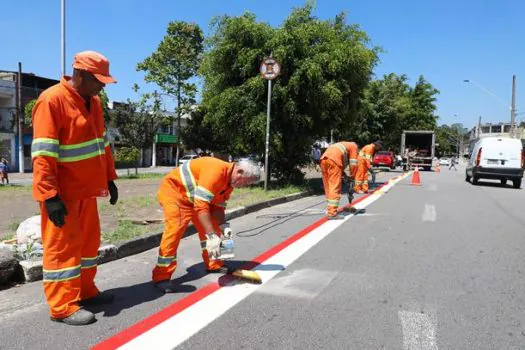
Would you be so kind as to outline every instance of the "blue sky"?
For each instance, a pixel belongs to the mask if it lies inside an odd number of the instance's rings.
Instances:
[[[441,91],[437,104],[440,124],[461,122],[470,129],[481,115],[483,122],[510,121],[510,106],[512,74],[517,76],[516,107],[525,113],[525,70],[523,41],[525,36],[525,1],[519,0],[328,0],[318,0],[315,15],[323,19],[333,18],[340,11],[348,11],[348,23],[358,23],[370,35],[373,44],[383,47],[385,51],[380,57],[381,62],[375,70],[377,76],[389,73],[407,74],[413,84],[421,74]],[[135,70],[136,63],[148,56],[158,45],[170,20],[181,20],[198,23],[207,33],[212,16],[226,14],[234,16],[247,11],[254,12],[259,20],[278,27],[293,7],[304,5],[303,0],[196,0],[192,1],[170,0],[92,0],[88,2],[67,0],[67,59],[66,68],[69,73],[74,53],[88,49],[100,51],[110,59],[112,73],[120,83],[106,87],[110,100],[123,100],[136,97],[130,87],[136,82],[144,86],[143,75]],[[0,53],[0,70],[16,70],[18,61],[22,62],[24,71],[58,79],[61,70],[60,43],[60,0],[2,0],[2,15],[0,19],[0,31],[2,35],[2,49]],[[464,83],[462,79],[470,79],[493,93],[500,101],[473,84]],[[517,120],[525,119],[524,113]]]

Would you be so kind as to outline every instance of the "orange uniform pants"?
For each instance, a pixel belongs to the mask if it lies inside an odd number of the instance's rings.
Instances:
[[[41,227],[43,247],[43,275],[44,291],[50,310],[51,318],[65,318],[79,310],[78,302],[98,295],[99,291],[95,285],[94,281],[97,270],[97,260],[101,237],[96,197],[89,199],[64,201],[68,214],[65,218],[65,224],[60,228],[56,227],[48,218],[44,203],[40,203],[41,219]]]
[[[206,248],[206,233],[199,220],[197,215],[191,206],[183,205],[172,199],[168,200],[160,197],[160,202],[163,209],[165,221],[165,227],[161,241],[156,265],[152,272],[152,281],[157,282],[170,279],[177,266],[177,252],[180,241],[190,222],[191,221],[197,230],[200,241],[203,259],[206,269],[211,270],[216,270],[223,266],[223,262],[218,260],[210,260]],[[220,234],[221,232],[219,225],[216,220],[212,216],[212,222],[216,233]]]
[[[342,181],[343,169],[331,160],[326,158],[321,160],[320,164],[322,172],[323,183],[326,199],[327,197],[327,212],[328,216],[333,216],[337,214],[337,208],[338,208],[341,195]]]
[[[369,170],[367,162],[363,160],[359,160],[358,165],[358,169],[356,175],[354,190],[354,192],[362,191],[366,193],[367,193],[369,189],[368,182],[368,170]]]

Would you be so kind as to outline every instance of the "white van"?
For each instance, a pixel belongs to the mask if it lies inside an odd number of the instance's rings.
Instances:
[[[480,139],[475,145],[466,169],[466,181],[470,181],[472,177],[472,184],[477,184],[479,179],[495,179],[500,180],[502,185],[506,184],[508,180],[513,180],[513,188],[520,188],[524,170],[524,155],[521,140],[517,139],[501,137],[486,137]]]

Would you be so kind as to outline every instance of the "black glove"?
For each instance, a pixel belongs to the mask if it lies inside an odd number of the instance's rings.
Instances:
[[[110,204],[114,205],[117,203],[118,199],[118,190],[113,180],[108,182],[108,187],[110,195]]]
[[[57,194],[55,197],[45,200],[45,207],[49,218],[53,223],[57,227],[62,227],[65,223],[65,216],[68,215],[66,207],[64,203]]]

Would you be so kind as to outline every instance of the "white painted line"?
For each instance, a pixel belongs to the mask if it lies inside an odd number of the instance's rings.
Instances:
[[[434,205],[429,204],[425,204],[425,208],[422,215],[422,221],[428,221],[432,222],[436,221],[437,215],[436,209]]]
[[[398,314],[402,325],[403,339],[403,346],[404,350],[437,350],[438,348],[436,340],[435,327],[434,323],[428,315],[417,312],[401,311]]]
[[[120,347],[120,349],[172,349],[185,341],[261,287],[261,285],[234,282],[230,285],[221,288],[151,329],[142,334]],[[268,270],[264,266],[280,265],[284,269],[290,265],[301,256],[327,236],[350,219],[354,215],[348,215],[345,219],[327,221],[290,245],[274,255],[252,270],[258,272],[262,279],[263,286],[279,273],[282,269]],[[359,209],[364,208],[379,199],[381,195],[375,193],[355,205]],[[385,186],[389,190],[398,182],[402,180],[407,176],[402,176]]]
[[[279,276],[270,281],[258,290],[257,293],[294,298],[305,299],[313,299],[320,294],[323,289],[337,276],[338,272],[336,271],[325,271],[306,268],[294,271],[287,275]]]

